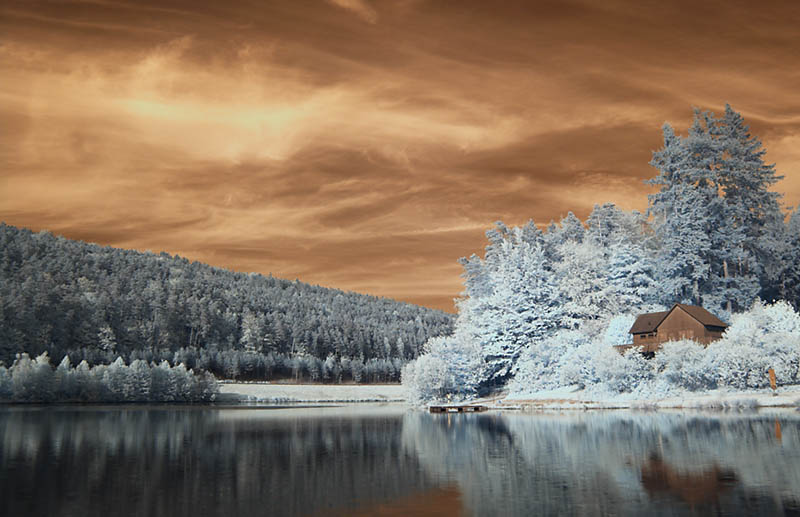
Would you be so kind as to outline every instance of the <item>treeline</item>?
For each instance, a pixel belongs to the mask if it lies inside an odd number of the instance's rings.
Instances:
[[[98,246],[0,224],[0,360],[9,365],[17,353],[40,354],[46,350],[54,358],[86,356],[91,365],[121,357],[131,361],[146,353],[168,360],[179,350],[206,350],[206,357],[252,357],[273,358],[278,372],[290,361],[314,365],[299,367],[310,377],[330,357],[341,365],[405,362],[416,357],[427,338],[451,332],[452,316],[446,313],[388,299],[320,287],[256,274],[236,273],[162,253],[158,255]],[[226,372],[225,361],[209,359],[209,368],[216,373]]]
[[[172,367],[165,361],[159,364],[136,360],[128,365],[120,358],[108,365],[89,366],[85,360],[73,368],[68,356],[53,370],[49,356],[45,353],[32,360],[27,354],[19,354],[9,369],[0,365],[0,401],[33,402],[209,402],[214,400],[218,390],[216,380],[210,373],[189,371],[183,364]]]
[[[209,371],[219,378],[246,381],[266,381],[285,380],[301,382],[328,383],[386,383],[399,382],[401,369],[407,361],[401,358],[373,358],[365,361],[360,358],[338,358],[332,355],[322,359],[308,355],[294,356],[271,353],[266,354],[244,350],[230,349],[183,347],[174,351],[165,348],[156,350],[142,349],[133,350],[126,356],[128,364],[139,360],[149,363],[183,365],[189,369]],[[92,348],[82,348],[68,351],[67,356],[78,362],[85,361],[90,365],[109,364],[115,360],[113,353]]]

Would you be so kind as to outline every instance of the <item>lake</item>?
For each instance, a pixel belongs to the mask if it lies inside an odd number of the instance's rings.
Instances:
[[[800,515],[800,414],[792,410],[747,413],[609,412],[429,414],[398,405],[274,409],[158,406],[58,407],[0,406],[0,514],[11,516],[38,515],[96,516],[117,515],[155,516],[256,515],[675,515]]]

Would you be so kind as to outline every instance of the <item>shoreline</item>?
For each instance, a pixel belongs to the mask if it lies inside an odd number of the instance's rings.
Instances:
[[[571,388],[520,394],[501,394],[452,405],[485,405],[491,410],[531,411],[548,410],[675,410],[750,410],[762,408],[800,408],[800,386],[781,387],[774,393],[769,389],[735,392],[716,390],[700,393],[688,393],[658,398],[638,397],[632,394],[604,396]],[[220,391],[215,403],[264,403],[279,404],[350,403],[407,403],[404,390],[401,384],[343,385],[264,383],[229,383],[220,384]],[[430,403],[418,407],[427,409]]]
[[[220,383],[216,403],[236,402],[243,403],[265,402],[274,403],[363,403],[388,402],[406,402],[405,391],[401,384],[344,384],[340,385],[310,384],[258,383]]]
[[[800,386],[785,386],[774,392],[769,388],[749,391],[735,391],[715,390],[699,393],[686,393],[658,398],[637,397],[632,394],[603,396],[571,388],[520,394],[512,394],[485,400],[485,404],[491,409],[528,410],[554,409],[561,410],[621,409],[648,410],[670,409],[697,410],[743,410],[765,408],[800,408]]]

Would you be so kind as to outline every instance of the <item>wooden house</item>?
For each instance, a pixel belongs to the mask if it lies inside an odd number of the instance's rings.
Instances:
[[[720,338],[727,327],[725,323],[702,307],[682,304],[675,304],[669,311],[644,314],[638,316],[629,332],[633,335],[633,343],[616,347],[621,352],[632,347],[639,347],[643,353],[652,353],[658,350],[662,344],[668,341],[675,341],[683,339],[690,339],[706,345]]]

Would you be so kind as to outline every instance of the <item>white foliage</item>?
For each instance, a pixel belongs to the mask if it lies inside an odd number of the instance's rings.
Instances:
[[[683,340],[665,343],[652,360],[659,375],[667,384],[693,391],[709,388],[709,381],[710,377],[705,367],[704,360],[706,353],[705,349],[696,342],[689,340]]]
[[[481,298],[472,299],[461,306],[469,310],[458,320],[456,332],[474,336],[482,348],[487,365],[489,380],[505,378],[515,371],[516,363],[521,353],[528,344],[551,334],[563,319],[563,313],[552,274],[547,268],[546,256],[539,242],[525,240],[522,229],[514,228],[507,238],[497,243],[493,249],[493,261],[497,263],[489,275],[493,288],[491,294]]]
[[[402,384],[406,389],[406,398],[413,403],[418,403],[439,398],[444,395],[444,389],[448,384],[448,365],[440,358],[429,354],[425,354],[406,364],[401,373]]]
[[[563,331],[537,347],[531,347],[531,356],[526,356],[520,364],[520,372],[511,387],[514,392],[534,391],[574,385],[589,387],[597,391],[616,393],[632,393],[643,398],[663,396],[688,391],[699,391],[721,388],[732,390],[745,390],[769,387],[768,368],[774,368],[779,385],[800,383],[800,316],[785,301],[767,305],[757,301],[750,311],[735,315],[732,324],[722,338],[705,347],[691,340],[665,343],[652,360],[646,359],[634,348],[621,355],[611,346],[622,341],[622,329],[630,326],[630,316],[612,318],[602,338],[591,339],[586,335],[584,341]],[[553,351],[564,353],[554,362],[549,354]],[[533,355],[535,351],[543,357]]]
[[[120,358],[110,365],[89,366],[85,360],[72,369],[68,356],[64,358],[57,368],[53,369],[46,352],[33,359],[24,353],[18,355],[10,369],[0,366],[0,400],[9,400],[19,402],[55,402],[60,401],[111,402],[146,401],[179,402],[213,401],[218,391],[216,381],[211,374],[204,372],[197,373],[186,369],[183,364],[172,367],[165,361],[158,365],[149,365],[141,360],[136,360],[129,366]]]
[[[442,398],[448,395],[460,400],[475,395],[478,386],[485,376],[485,366],[480,345],[469,336],[459,335],[432,338],[425,345],[426,353],[410,363],[402,371],[401,377],[409,399],[417,402]]]
[[[4,365],[0,365],[0,400],[6,400],[10,399],[13,393],[13,389],[11,376],[8,370]]]
[[[564,317],[559,326],[576,329],[583,321],[616,313],[619,308],[616,294],[607,279],[608,271],[603,249],[591,241],[585,241],[580,243],[566,242],[560,246],[561,261],[557,262],[554,268],[558,278],[559,298]]]
[[[512,390],[518,389],[524,386],[536,390],[552,389],[562,385],[562,377],[575,378],[576,382],[580,382],[580,374],[575,372],[561,373],[570,361],[577,359],[576,352],[584,344],[586,337],[579,331],[565,329],[557,332],[553,336],[530,343],[520,361],[518,372],[510,386]]]
[[[597,377],[600,383],[610,390],[621,393],[637,391],[654,378],[653,365],[649,362],[635,349],[628,350],[625,354],[620,354],[614,349],[610,347],[601,347],[595,356]]]
[[[629,344],[633,342],[632,336],[629,332],[637,316],[630,314],[621,314],[611,318],[604,334],[603,340],[603,344],[607,346],[612,346]]]

